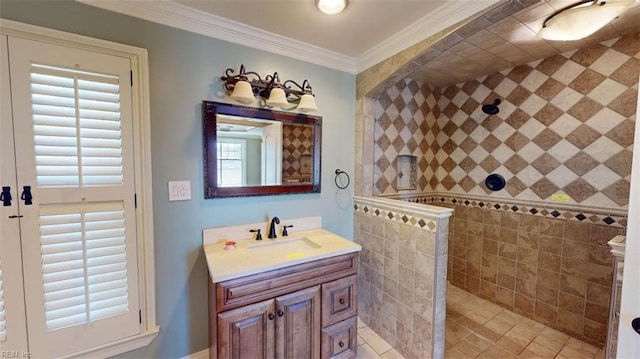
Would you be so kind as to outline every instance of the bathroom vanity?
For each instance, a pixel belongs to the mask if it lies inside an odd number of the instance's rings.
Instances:
[[[321,228],[320,217],[283,221],[283,225],[294,225],[288,237],[284,237],[279,233],[278,238],[259,241],[248,237],[250,229],[259,229],[266,233],[266,224],[262,224],[208,229],[203,233],[204,248],[209,270],[209,304],[210,358],[355,358],[357,347],[357,278],[359,245]],[[228,241],[232,241],[236,244],[229,246]]]

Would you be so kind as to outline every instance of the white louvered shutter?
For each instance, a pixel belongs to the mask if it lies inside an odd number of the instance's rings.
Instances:
[[[6,206],[0,201],[0,351],[8,356],[13,353],[28,353],[25,317],[21,251],[18,204],[14,147],[9,74],[7,36],[0,36],[0,99],[0,186],[8,188],[12,197],[11,206]]]
[[[14,111],[16,139],[21,145],[17,147],[18,184],[31,186],[33,205],[20,201],[22,241],[25,272],[27,319],[30,348],[36,357],[45,357],[81,351],[140,333],[137,254],[136,242],[133,165],[130,64],[128,59],[10,37],[11,80],[14,91]]]

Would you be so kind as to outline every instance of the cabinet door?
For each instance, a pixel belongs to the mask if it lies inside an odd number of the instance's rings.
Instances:
[[[325,328],[322,331],[322,359],[338,359],[357,358],[357,321],[356,316]]]
[[[321,310],[321,301],[320,286],[315,286],[276,298],[276,308],[277,312],[276,329],[276,358],[302,359],[307,358],[320,358],[321,322],[320,324]]]
[[[274,332],[275,328],[274,321],[275,317],[274,312],[274,300],[271,299],[218,314],[217,332],[218,336],[218,359],[269,359],[274,358]]]

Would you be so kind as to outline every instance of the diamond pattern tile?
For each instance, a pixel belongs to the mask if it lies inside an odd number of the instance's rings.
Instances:
[[[377,167],[374,171],[376,178],[374,195],[391,195],[400,193],[392,187],[396,184],[395,158],[401,154],[416,155],[418,166],[418,188],[411,193],[446,192],[484,196],[494,196],[484,185],[484,178],[491,173],[498,173],[505,177],[507,187],[494,195],[521,200],[547,201],[553,193],[564,192],[571,198],[570,204],[627,206],[628,188],[636,106],[638,75],[640,71],[640,34],[631,34],[518,66],[462,83],[439,88],[421,84],[413,80],[403,80],[380,95],[376,104],[376,114],[374,158]],[[496,99],[502,100],[499,113],[490,116],[480,110],[481,105],[491,103]],[[485,33],[471,36],[475,41],[485,37],[491,42],[492,37]]]

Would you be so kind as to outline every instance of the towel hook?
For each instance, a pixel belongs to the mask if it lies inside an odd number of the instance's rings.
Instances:
[[[343,171],[339,169],[336,169],[335,172],[335,177],[334,181],[336,185],[339,189],[345,189],[349,186],[350,182],[350,178],[347,172]],[[341,187],[338,183],[338,177],[342,174],[344,174],[346,177],[347,178],[346,185],[342,186]]]

